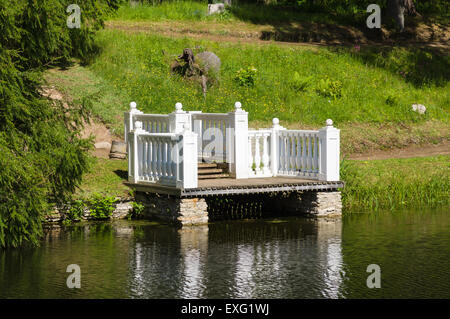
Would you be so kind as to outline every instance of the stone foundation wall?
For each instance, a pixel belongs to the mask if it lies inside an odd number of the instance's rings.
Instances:
[[[339,191],[325,192],[307,191],[309,192],[296,192],[288,194],[258,194],[225,196],[206,198],[180,198],[173,196],[150,193],[136,192],[135,198],[116,203],[111,219],[125,219],[132,210],[132,201],[142,203],[145,207],[143,218],[157,219],[182,226],[207,224],[208,221],[228,219],[261,218],[273,216],[300,215],[305,215],[321,217],[334,216],[340,216],[342,212],[341,194]],[[46,217],[46,222],[59,222],[63,220],[63,214],[56,211]],[[82,219],[87,220],[91,219],[89,211],[86,207]]]
[[[325,192],[307,191],[309,192],[298,193],[294,193],[287,197],[283,202],[283,208],[288,211],[295,214],[303,214],[320,217],[335,216],[342,216],[342,209],[341,192],[337,191]]]
[[[129,199],[120,201],[115,204],[115,208],[110,218],[113,219],[122,219],[127,218],[128,214],[133,210],[132,204],[133,200]],[[59,211],[55,207],[54,211],[44,217],[46,222],[51,223],[60,222],[64,220],[64,213]],[[93,218],[90,215],[90,210],[85,206],[83,215],[81,218],[84,220],[89,220]]]
[[[208,224],[207,202],[202,198],[179,198],[172,196],[150,193],[136,192],[136,201],[143,204],[145,206],[144,217],[149,218],[154,218],[182,226]]]

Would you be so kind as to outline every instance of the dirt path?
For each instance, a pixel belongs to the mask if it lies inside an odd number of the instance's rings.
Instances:
[[[84,123],[84,127],[81,134],[82,138],[89,138],[91,135],[94,136],[94,148],[92,152],[92,155],[98,158],[109,158],[109,154],[113,137],[109,129],[104,124],[94,120],[90,120],[88,123]],[[66,96],[55,88],[51,86],[42,88],[42,95],[47,97],[52,100],[56,100],[61,101],[64,105],[68,107],[67,101],[71,98]]]
[[[315,23],[290,23],[275,25],[257,25],[243,22],[225,23],[194,21],[185,22],[173,21],[158,22],[136,21],[107,21],[105,25],[107,29],[112,29],[135,33],[144,33],[157,34],[169,37],[179,38],[188,37],[196,39],[203,39],[211,41],[260,44],[273,44],[285,46],[305,46],[311,48],[325,46],[351,46],[363,44],[374,46],[408,46],[432,48],[441,52],[450,52],[450,28],[421,24],[412,28],[406,28],[405,34],[398,36],[389,35],[388,31],[382,29],[379,34],[373,37],[365,34],[355,27],[330,25]]]
[[[450,144],[447,140],[446,142],[437,145],[411,146],[402,149],[398,149],[382,151],[375,151],[367,153],[361,154],[354,154],[349,157],[349,159],[356,160],[379,160],[395,158],[403,158],[424,157],[442,155],[450,155]]]

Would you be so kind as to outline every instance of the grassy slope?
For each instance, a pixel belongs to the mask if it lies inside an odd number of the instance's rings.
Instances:
[[[250,45],[222,43],[185,39],[170,39],[154,35],[130,34],[120,31],[103,30],[98,37],[104,51],[92,66],[92,70],[120,91],[136,100],[140,109],[152,113],[163,113],[172,112],[175,102],[182,102],[186,110],[200,109],[204,112],[224,112],[232,110],[235,101],[241,101],[251,120],[266,120],[275,116],[283,121],[307,124],[322,125],[327,118],[333,119],[337,125],[348,122],[419,122],[428,119],[437,119],[448,122],[448,108],[450,104],[450,86],[448,82],[437,85],[432,83],[428,86],[418,87],[401,76],[383,68],[375,67],[365,63],[355,54],[343,52],[332,52],[326,49],[312,50],[301,48],[284,48],[272,45],[262,47]],[[222,65],[219,85],[209,90],[206,100],[203,99],[199,85],[169,74],[168,65],[175,54],[179,54],[186,47],[197,47],[213,51],[222,59]],[[342,82],[342,97],[338,99],[322,96],[316,92],[320,80],[326,78]],[[254,87],[241,87],[233,80],[238,69],[253,66],[258,70]],[[309,86],[304,93],[296,91],[291,84],[295,71],[304,79],[311,77]],[[410,110],[413,103],[420,103],[427,106],[427,114],[422,117]],[[387,99],[393,100],[392,104],[386,103]],[[163,50],[170,56],[163,56]]]

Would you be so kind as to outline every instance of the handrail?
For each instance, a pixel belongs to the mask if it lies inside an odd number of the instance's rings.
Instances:
[[[283,176],[328,181],[339,181],[339,153],[340,131],[333,127],[331,119],[326,121],[326,126],[318,130],[289,130],[279,125],[279,120],[274,118],[272,128],[248,129],[248,113],[241,109],[241,104],[236,102],[234,112],[224,113],[203,113],[198,111],[184,112],[181,103],[176,104],[175,111],[169,114],[144,114],[136,108],[136,104],[132,101],[129,112],[125,112],[125,138],[128,145],[129,163],[129,180],[138,183],[156,183],[181,188],[197,187],[197,164],[202,161],[228,162],[230,176],[237,179],[262,177]]]

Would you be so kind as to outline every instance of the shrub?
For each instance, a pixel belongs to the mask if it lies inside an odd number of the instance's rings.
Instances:
[[[399,101],[399,98],[394,94],[389,94],[386,98],[385,103],[388,105],[393,106],[398,105]]]
[[[65,215],[66,219],[72,221],[79,221],[82,217],[84,212],[84,208],[85,206],[83,201],[81,200],[75,200],[71,202],[69,207]]]
[[[291,88],[297,92],[304,92],[311,84],[312,78],[314,77],[310,76],[305,78],[306,77],[301,77],[298,72],[295,72],[293,78],[290,83]]]
[[[320,79],[317,84],[316,91],[319,95],[326,97],[330,97],[334,99],[340,98],[342,95],[342,82],[338,80],[334,81],[326,77],[327,78]]]
[[[141,218],[143,215],[145,208],[146,207],[142,204],[137,202],[132,202],[132,210],[128,217],[129,219],[134,218]]]
[[[236,72],[236,75],[234,79],[238,84],[240,86],[248,86],[246,87],[254,86],[256,81],[257,69],[252,66],[246,68],[242,68]]]
[[[103,196],[97,193],[90,198],[88,202],[90,211],[90,216],[96,219],[106,219],[110,217],[115,209],[114,204],[117,200],[111,196]]]

